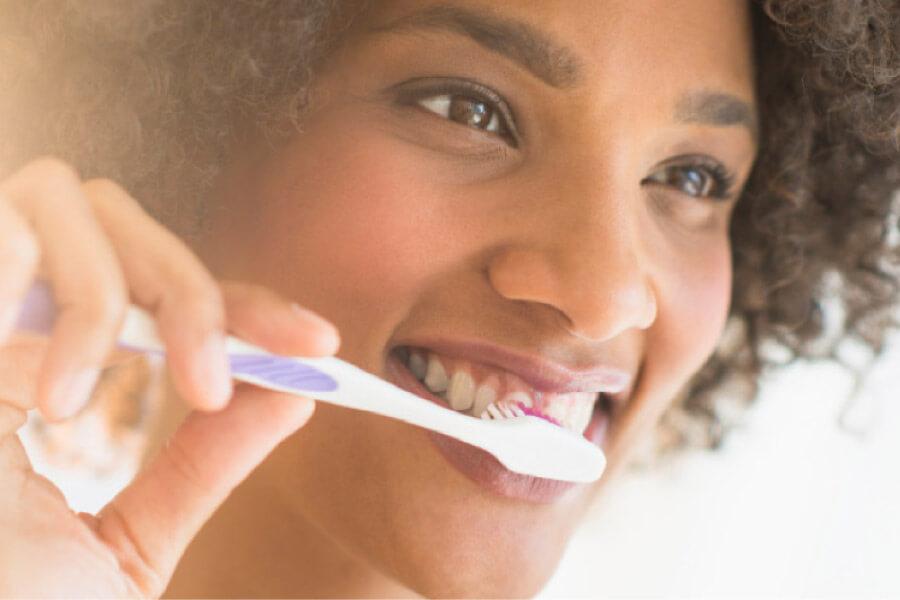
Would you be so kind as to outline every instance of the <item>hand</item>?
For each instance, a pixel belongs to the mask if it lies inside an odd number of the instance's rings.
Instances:
[[[280,354],[319,356],[334,354],[340,341],[332,325],[262,287],[237,283],[217,283],[183,243],[148,216],[122,188],[108,180],[81,181],[70,167],[54,159],[39,159],[0,182],[0,540],[0,597],[107,596],[160,596],[187,544],[226,497],[281,441],[307,422],[315,406],[311,400],[241,385],[233,390],[223,343],[226,329],[251,343]],[[113,345],[129,301],[153,314],[167,351],[168,368],[182,397],[195,409],[149,466],[97,515],[73,514],[54,485],[33,471],[16,433],[29,409],[37,408],[49,419],[65,418],[81,409]],[[43,343],[16,343],[11,333],[23,295],[38,273],[49,282],[61,311],[51,338]]]

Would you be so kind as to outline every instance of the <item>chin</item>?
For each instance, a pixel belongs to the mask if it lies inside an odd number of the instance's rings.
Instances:
[[[556,563],[547,573],[532,571],[528,574],[523,568],[514,568],[504,572],[478,570],[466,572],[442,573],[437,577],[415,583],[409,588],[426,598],[530,598],[535,596],[543,589],[555,569]]]
[[[321,404],[312,420],[278,455],[292,464],[278,464],[279,486],[294,506],[298,516],[312,523],[339,547],[375,571],[425,597],[529,597],[537,594],[551,577],[594,492],[594,486],[580,486],[550,503],[525,501],[496,494],[457,470],[431,441],[425,431],[386,418]]]
[[[448,598],[531,598],[541,591],[556,570],[571,533],[567,527],[561,525],[554,538],[533,540],[541,547],[539,552],[523,552],[523,544],[512,542],[504,547],[484,548],[490,541],[502,536],[505,532],[493,532],[483,535],[475,534],[465,541],[460,539],[442,544],[436,539],[433,544],[434,550],[426,556],[420,551],[413,555],[407,552],[390,558],[396,569],[388,574],[393,578],[415,592],[425,597]],[[520,532],[510,531],[504,534],[513,539]]]

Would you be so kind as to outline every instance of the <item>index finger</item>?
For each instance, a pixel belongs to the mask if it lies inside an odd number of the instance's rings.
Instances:
[[[0,186],[0,192],[12,202],[29,223],[37,237],[41,248],[41,265],[51,285],[60,313],[53,330],[49,347],[43,361],[37,388],[37,403],[49,418],[64,417],[83,403],[97,378],[100,366],[116,338],[127,303],[126,287],[115,253],[94,216],[77,175],[70,167],[54,159],[39,159],[22,168]]]

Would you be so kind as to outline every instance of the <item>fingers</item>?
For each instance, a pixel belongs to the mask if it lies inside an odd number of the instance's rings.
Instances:
[[[147,596],[160,594],[190,540],[235,487],[283,440],[304,424],[313,413],[314,403],[306,398],[263,390],[249,385],[239,385],[228,408],[216,413],[193,413],[186,419],[173,438],[141,475],[99,514],[98,533],[127,564],[125,569],[138,574],[137,582]]]
[[[106,353],[113,344],[127,304],[127,293],[114,251],[95,218],[77,176],[68,166],[52,159],[42,159],[28,164],[0,186],[0,192],[27,221],[34,239],[40,240],[41,264],[52,284],[55,298],[60,310],[37,384],[37,404],[50,419],[66,417],[82,406],[90,393]]]
[[[336,354],[340,343],[338,331],[331,323],[312,312],[288,301],[270,290],[256,285],[238,282],[222,282],[220,286],[223,292],[229,329],[242,339],[277,354],[288,356],[323,356]]]
[[[98,516],[96,531],[116,553],[145,595],[157,595],[162,592],[184,550],[198,531],[230,493],[283,440],[307,422],[314,409],[314,403],[308,398],[268,391],[244,384],[238,387],[230,404],[218,413],[193,412],[184,422],[171,440],[133,483],[116,497]],[[229,329],[245,340],[273,352],[288,355],[320,356],[336,353],[339,343],[338,331],[329,322],[262,287],[246,283],[226,282],[221,284]]]
[[[75,172],[62,162],[47,158],[30,163],[0,184],[0,345],[19,311],[18,303],[39,268],[52,287],[59,314],[38,376],[35,402],[48,419],[65,418],[80,409],[88,399],[105,358],[114,344],[129,300],[153,312],[162,340],[166,345],[169,368],[178,391],[191,407],[207,410],[222,408],[232,393],[232,384],[225,349],[225,306],[217,283],[185,244],[146,214],[122,188],[106,179],[82,183]]]
[[[37,268],[40,252],[39,245],[27,223],[1,195],[0,197],[0,271],[3,275],[0,279],[0,344],[4,343],[11,332],[20,311],[20,304]]]
[[[151,219],[133,199],[118,185],[108,180],[91,180],[84,187],[99,220],[116,250],[127,285],[136,304],[145,307],[156,317],[159,334],[167,349],[167,362],[175,385],[190,406],[205,410],[215,410],[223,407],[231,396],[232,382],[225,352],[225,311],[223,299],[217,283],[186,245],[161,225]]]

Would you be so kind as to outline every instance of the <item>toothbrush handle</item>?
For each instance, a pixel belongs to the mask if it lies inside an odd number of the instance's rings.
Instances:
[[[228,335],[226,339],[226,349],[233,378],[263,387],[281,390],[289,389],[295,393],[326,392],[336,390],[339,384],[331,376],[310,364],[305,359],[272,355],[263,349]],[[158,336],[154,319],[140,308],[129,306],[118,339],[118,347],[139,352],[160,355],[165,353],[165,346]],[[48,285],[37,281],[28,292],[15,329],[50,335],[58,310]]]
[[[505,422],[486,422],[441,408],[335,357],[305,358],[276,356],[243,341],[229,337],[226,342],[233,378],[276,391],[300,394],[341,406],[376,413],[445,434],[488,451],[511,470],[536,476],[581,481],[593,481],[599,477],[605,465],[605,458],[601,450],[580,437],[533,417],[522,417]],[[51,334],[58,311],[49,288],[44,284],[36,282],[28,292],[16,329]],[[129,307],[119,338],[119,345],[133,350],[161,355],[166,349],[157,336],[154,319],[138,308]]]
[[[58,312],[52,293],[47,284],[41,281],[35,281],[27,292],[22,309],[14,329],[47,335],[51,334]],[[154,321],[147,313],[131,305],[127,310],[126,315],[119,338],[119,346],[145,352],[164,352],[164,345],[157,335]]]
[[[52,334],[52,327],[57,315],[57,308],[52,295],[47,285],[40,281],[35,281],[27,292],[14,330],[26,331],[48,335]]]

